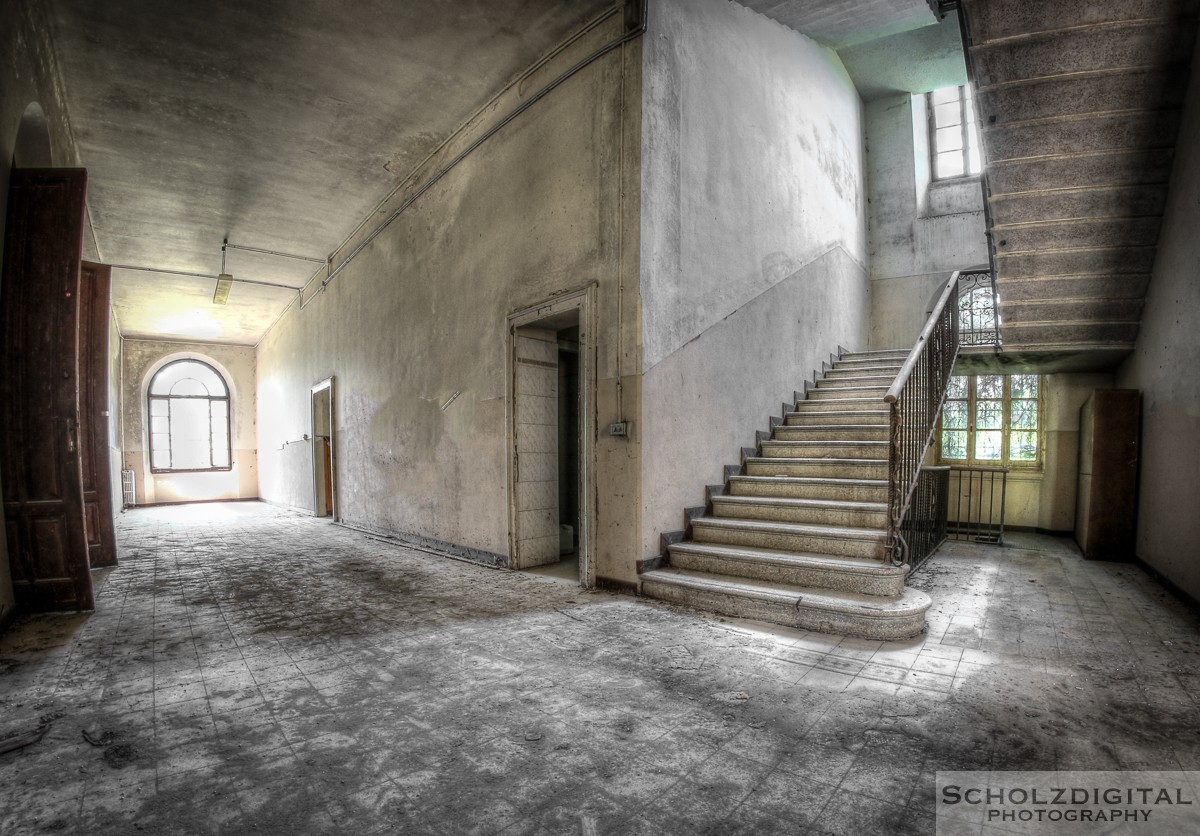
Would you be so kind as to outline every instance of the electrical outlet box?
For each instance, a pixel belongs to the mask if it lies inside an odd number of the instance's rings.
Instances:
[[[626,437],[628,434],[628,423],[622,421],[609,424],[608,432],[610,436],[619,437]]]

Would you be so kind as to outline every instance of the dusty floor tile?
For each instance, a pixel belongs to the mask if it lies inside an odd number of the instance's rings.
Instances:
[[[1083,562],[1068,542],[1016,534],[1011,548],[949,543],[910,581],[935,599],[926,636],[900,643],[864,642],[700,614],[656,602],[579,589],[569,583],[444,560],[267,506],[239,503],[205,509],[140,509],[120,517],[121,566],[97,576],[97,614],[23,618],[0,638],[0,709],[13,727],[53,716],[51,731],[37,744],[0,757],[0,829],[4,832],[133,832],[633,834],[738,833],[928,833],[934,775],[938,769],[1029,768],[1200,769],[1200,739],[1193,718],[1200,687],[1198,620],[1133,566]]]

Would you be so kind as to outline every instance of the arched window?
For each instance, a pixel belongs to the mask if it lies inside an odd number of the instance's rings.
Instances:
[[[989,269],[980,271],[962,271],[960,275],[957,300],[959,311],[960,344],[964,346],[979,346],[998,345],[1000,335],[993,278]]]
[[[149,384],[148,407],[152,472],[224,470],[231,470],[229,407],[229,389],[222,377],[212,366],[197,360],[178,360],[167,364],[156,372]]]

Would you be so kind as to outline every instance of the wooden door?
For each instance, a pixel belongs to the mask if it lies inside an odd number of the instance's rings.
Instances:
[[[15,596],[19,605],[32,611],[92,609],[93,601],[84,518],[81,462],[79,451],[78,335],[80,274],[86,171],[79,169],[13,169],[11,176],[2,278],[0,282],[0,362],[0,415],[4,431],[0,438],[0,462],[8,551]]]
[[[515,568],[524,569],[555,562],[560,559],[559,521],[558,416],[558,345],[555,331],[526,326],[518,328],[515,334],[514,395],[516,511]]]
[[[109,418],[108,405],[111,266],[82,262],[80,271],[79,358],[78,363],[80,395],[80,445],[84,500],[85,529],[88,545],[89,564],[93,568],[117,565],[113,517],[112,476],[110,469]]]

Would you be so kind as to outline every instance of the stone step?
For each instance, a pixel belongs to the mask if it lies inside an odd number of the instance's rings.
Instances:
[[[838,361],[879,360],[889,360],[895,358],[899,358],[902,360],[907,357],[911,350],[908,348],[895,348],[891,349],[882,349],[851,352],[846,352],[838,357]]]
[[[1073,188],[1148,184],[1168,181],[1173,159],[1172,147],[1162,148],[1144,148],[1097,151],[1081,156],[1051,156],[1038,159],[1017,159],[997,164],[989,163],[988,183],[993,199],[1016,194],[1040,191],[1052,184],[1068,185]],[[1059,243],[1068,246],[1088,245],[1088,238],[1071,238]],[[1092,242],[1100,245],[1117,245],[1113,239],[1096,236]],[[1119,237],[1128,234],[1121,224],[1113,224]],[[1149,236],[1149,245],[1155,243],[1155,236]],[[1112,219],[1097,219],[1101,223]],[[1009,238],[1010,248],[1014,242]]]
[[[870,385],[823,387],[819,385],[806,393],[806,401],[869,399],[881,402],[891,384],[892,380],[886,382]]]
[[[1091,296],[1140,300],[1144,297],[1150,278],[1148,274],[1121,274],[1117,275],[1082,275],[1042,278],[1025,278],[1013,280],[997,280],[998,292],[1003,304],[1009,301],[1034,301],[1051,298],[1077,298]]]
[[[1002,327],[1005,344],[1024,348],[1041,347],[1060,347],[1093,345],[1098,346],[1134,346],[1139,326],[1136,322],[1109,323],[1103,322],[1043,322],[1005,322]]]
[[[1166,201],[1167,187],[1164,183],[1128,186],[1109,186],[1090,189],[1064,189],[1041,191],[999,198],[990,201],[996,225],[1009,225],[1111,218],[1133,218],[1162,213]],[[1081,269],[1070,269],[1061,274],[1089,272]]]
[[[733,577],[700,573],[668,568],[646,573],[640,577],[642,594],[662,600],[730,616],[755,619],[801,629],[849,635],[876,640],[895,640],[913,637],[923,632],[925,614],[931,602],[925,593],[908,588],[896,599],[760,581],[748,581]]]
[[[900,366],[890,366],[883,368],[876,366],[861,368],[828,368],[817,382],[817,386],[835,386],[841,384],[841,380],[852,381],[867,378],[872,381],[895,380],[896,374],[900,373]]]
[[[843,440],[848,441],[887,441],[889,428],[886,423],[871,424],[817,425],[801,426],[779,425],[774,428],[773,435],[774,440],[793,441]]]
[[[850,527],[713,517],[701,517],[691,521],[692,539],[699,542],[865,558],[884,560],[886,532],[882,530]]]
[[[995,235],[998,241],[998,253],[1023,252],[1093,246],[1152,246],[1156,243],[1161,219],[1156,217],[1138,218],[1102,218],[1062,220],[996,228]],[[989,183],[993,177],[989,173]],[[1084,276],[1071,278],[1090,278]]]
[[[810,399],[799,401],[795,404],[796,412],[814,411],[829,411],[878,410],[884,407],[883,394],[886,390],[881,389],[878,397],[845,397],[818,399]]]
[[[747,475],[811,477],[836,477],[866,479],[886,479],[888,475],[888,460],[881,459],[818,458],[748,457],[745,466]]]
[[[1078,248],[1056,251],[1001,254],[997,256],[998,268],[1007,279],[1032,278],[1047,275],[1072,275],[1087,274],[1092,275],[1102,272],[1121,274],[1140,274],[1150,272],[1153,267],[1155,251],[1154,246],[1130,247],[1102,247],[1088,249]]]
[[[1075,75],[1082,78],[1088,73],[1101,72],[1117,67],[1138,67],[1144,65],[1186,64],[1191,56],[1192,38],[1178,38],[1179,22],[1167,20],[1132,20],[1103,27],[1083,26],[1066,31],[1035,33],[1027,29],[1024,37],[992,43],[975,43],[971,50],[978,88],[986,88],[1025,79],[1040,79],[1056,76]],[[1081,4],[1058,4],[1077,7]]]
[[[1186,2],[1131,3],[1127,0],[1089,0],[1085,4],[1063,3],[1032,5],[1026,0],[993,0],[985,4],[971,4],[977,7],[971,12],[974,33],[978,42],[1025,36],[1041,31],[1071,28],[1105,23],[1114,24],[1134,18],[1148,18],[1181,15],[1193,4]]]
[[[1034,82],[976,93],[976,112],[987,115],[988,125],[1002,126],[1009,123],[1101,112],[1112,110],[1114,102],[1136,102],[1139,109],[1153,111],[1181,107],[1186,87],[1177,83],[1177,70],[1169,67],[1148,67],[1144,65],[1118,74],[1104,73],[1084,78],[1069,75],[1042,79]],[[989,186],[993,174],[989,168]]]
[[[832,389],[851,388],[863,386],[868,387],[889,387],[896,377],[896,372],[885,373],[859,374],[832,376],[828,373],[815,384],[818,389]]]
[[[860,355],[844,355],[834,361],[833,368],[838,370],[884,366],[899,368],[907,358],[909,351],[898,351],[879,355],[864,356]]]
[[[798,523],[885,529],[887,518],[887,502],[879,502],[780,497],[726,495],[712,497],[713,514],[718,517],[734,519],[751,519]]]
[[[1170,146],[1179,129],[1180,118],[1177,110],[1141,113],[1120,112],[1092,114],[991,127],[985,125],[983,139],[989,155],[995,154],[994,161],[1003,164],[1015,160],[1028,161],[1060,153],[1067,147],[1074,153],[1098,153]],[[1043,169],[1049,175],[1058,174],[1058,179],[1032,184],[1038,189],[1059,188],[1086,185],[1086,175],[1080,181],[1073,178],[1084,174],[1078,166],[1063,166]],[[1007,180],[1012,180],[1013,169],[1009,168]]]
[[[1080,320],[1098,322],[1140,322],[1143,304],[1141,299],[1112,299],[1089,297],[1060,299],[1042,299],[1030,301],[1005,301],[999,306],[1004,321],[1022,322],[1041,321],[1063,321]]]
[[[729,546],[692,542],[674,544],[669,548],[671,568],[814,588],[889,597],[899,596],[903,590],[907,569],[872,559],[836,558],[824,555]]]
[[[887,479],[865,479],[843,478],[738,475],[730,477],[727,484],[731,496],[746,496],[848,501],[855,502],[887,502],[888,484]]]
[[[886,440],[870,441],[835,441],[781,440],[764,440],[760,445],[761,457],[776,458],[832,458],[875,459],[888,458],[888,444]]]
[[[874,407],[870,408],[860,405],[851,410],[820,407],[815,409],[810,405],[802,411],[793,411],[785,414],[785,426],[816,426],[873,425],[890,426],[890,410],[881,400],[873,401]]]

